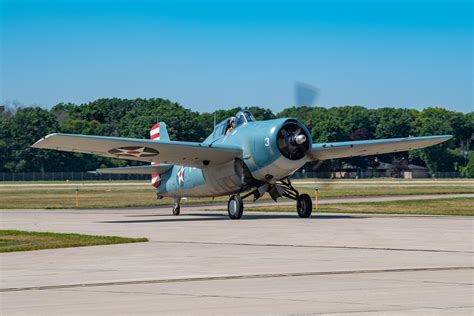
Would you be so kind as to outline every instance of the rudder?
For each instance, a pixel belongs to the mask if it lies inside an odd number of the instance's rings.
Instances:
[[[151,128],[150,133],[150,139],[153,140],[163,140],[168,141],[170,140],[169,135],[167,131],[166,124],[163,122],[158,122]],[[160,174],[152,174],[151,177],[151,185],[156,188],[161,184],[161,181]],[[159,165],[159,162],[152,162],[151,165]]]

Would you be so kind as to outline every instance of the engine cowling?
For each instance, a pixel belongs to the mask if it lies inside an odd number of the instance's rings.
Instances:
[[[279,130],[276,136],[277,138],[276,140],[278,148],[281,154],[286,158],[292,160],[299,160],[306,156],[310,148],[310,138],[308,131],[298,122],[292,120],[288,120]]]
[[[254,178],[261,181],[275,182],[291,174],[305,164],[308,160],[308,154],[310,150],[312,141],[310,133],[302,123],[294,119],[276,119],[268,121],[257,122],[252,133],[251,137],[249,137],[252,141],[246,148],[250,149],[248,153],[244,152],[244,160]]]

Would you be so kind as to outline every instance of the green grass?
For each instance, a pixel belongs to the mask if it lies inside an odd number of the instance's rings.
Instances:
[[[474,193],[474,181],[463,179],[462,183],[451,184],[452,180],[440,180],[422,179],[425,181],[439,186],[412,185],[420,181],[414,180],[389,180],[395,184],[385,185],[366,185],[367,179],[359,180],[337,180],[315,184],[299,183],[295,181],[294,186],[302,193],[307,193],[314,197],[314,187],[320,186],[319,198],[402,195],[431,194]],[[136,207],[164,205],[171,205],[173,201],[169,198],[157,200],[153,189],[148,183],[138,184],[134,180],[130,186],[113,186],[114,182],[106,182],[111,186],[93,186],[95,182],[85,182],[77,183],[79,190],[79,208]],[[7,186],[0,187],[0,209],[53,209],[76,208],[76,185],[61,183],[56,183],[52,186]],[[215,199],[207,198],[191,198],[183,201],[183,203],[202,203],[223,202],[227,201],[228,197],[220,197]],[[34,182],[24,182],[20,184],[38,184]],[[261,200],[269,200],[268,193]],[[310,181],[313,179],[306,179],[302,181]],[[379,179],[384,182],[388,179]],[[358,181],[362,182],[359,186]],[[119,183],[128,183],[123,181]]]
[[[114,244],[144,242],[149,240],[146,238],[128,238],[113,236],[100,236],[62,233],[40,232],[36,232],[12,230],[0,230],[0,252],[30,251],[35,250],[60,248],[77,247]]]
[[[319,209],[314,209],[313,213],[344,213],[367,214],[393,214],[416,215],[443,215],[466,216],[474,216],[474,198],[456,198],[452,199],[420,200],[380,202],[327,204],[320,205]],[[244,211],[275,212],[296,212],[295,207],[279,206],[276,203],[275,207],[269,208],[247,207]]]

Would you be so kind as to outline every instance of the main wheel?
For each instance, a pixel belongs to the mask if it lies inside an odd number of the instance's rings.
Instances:
[[[243,201],[240,195],[232,195],[229,200],[228,203],[228,213],[230,218],[233,219],[239,219],[242,217],[243,211]]]
[[[177,216],[178,215],[180,214],[180,206],[176,206],[174,207],[173,208],[173,215]]]
[[[302,194],[298,196],[297,201],[297,212],[300,218],[308,218],[311,216],[312,210],[312,201],[310,196],[306,194]]]

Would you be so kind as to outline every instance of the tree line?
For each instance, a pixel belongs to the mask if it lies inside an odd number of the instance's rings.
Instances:
[[[35,149],[29,146],[47,134],[54,132],[140,138],[149,138],[149,128],[159,120],[166,122],[171,140],[202,141],[212,132],[214,120],[218,122],[236,113],[240,108],[223,109],[210,113],[200,113],[184,107],[177,103],[162,98],[140,99],[128,99],[108,98],[82,104],[64,103],[57,104],[49,110],[38,107],[24,107],[13,109],[0,105],[0,172],[17,172],[86,171],[106,167],[112,167],[137,164],[133,162],[88,155]],[[291,117],[301,120],[312,132],[313,142],[329,142],[443,134],[452,134],[454,138],[443,144],[420,150],[414,150],[407,153],[388,154],[371,157],[342,159],[306,167],[325,171],[336,170],[346,163],[359,168],[373,167],[379,162],[395,163],[401,165],[410,163],[425,166],[432,172],[456,171],[474,177],[474,154],[470,147],[473,141],[474,123],[474,112],[466,113],[456,112],[437,107],[427,108],[421,111],[412,109],[388,108],[369,109],[362,106],[316,107],[311,106],[289,107],[278,113],[273,113],[270,109],[254,106],[244,108],[251,111],[258,120],[263,120],[281,117]]]

